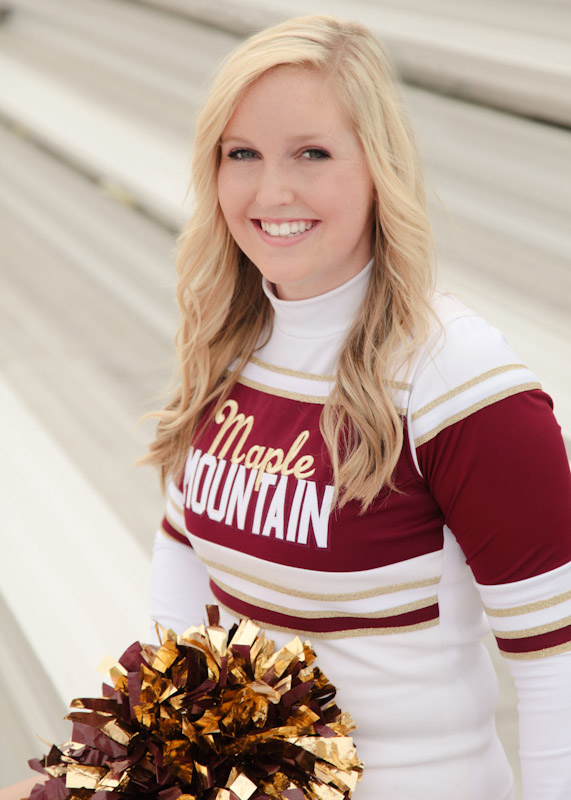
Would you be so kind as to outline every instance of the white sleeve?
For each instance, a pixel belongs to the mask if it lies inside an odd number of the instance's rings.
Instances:
[[[156,641],[155,622],[180,634],[190,626],[200,624],[206,619],[205,605],[216,602],[210,588],[207,570],[204,564],[198,559],[188,541],[185,525],[182,492],[172,481],[167,488],[165,516],[156,535],[153,551],[151,575],[151,603],[152,641]]]
[[[517,687],[520,733],[520,751],[523,791],[523,800],[569,800],[571,796],[571,651],[540,659],[525,661],[510,661],[509,664]]]
[[[159,530],[156,535],[153,551],[151,578],[151,616],[153,628],[153,639],[155,639],[154,622],[159,622],[164,628],[171,628],[177,633],[181,633],[192,625],[199,625],[206,620],[205,604],[217,603],[211,592],[206,567],[197,557],[191,547],[175,540]]]
[[[569,644],[571,612],[571,562],[532,578],[496,586],[478,585],[487,615],[500,649],[508,661],[517,688],[518,702],[523,800],[569,800],[571,796],[571,648]]]

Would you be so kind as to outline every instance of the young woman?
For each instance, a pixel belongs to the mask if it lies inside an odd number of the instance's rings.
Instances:
[[[513,797],[513,777],[493,726],[498,684],[481,638],[491,626],[512,669],[519,693],[524,800],[567,800],[571,795],[571,511],[569,468],[549,398],[497,331],[454,299],[433,289],[433,248],[418,157],[386,57],[373,36],[361,26],[321,15],[291,20],[251,38],[238,47],[222,67],[198,123],[192,173],[194,212],[180,243],[178,273],[180,386],[161,417],[148,461],[158,466],[168,487],[167,511],[154,548],[152,615],[158,622],[179,632],[203,620],[205,603],[218,603],[225,627],[245,616],[256,619],[281,645],[297,633],[314,641],[321,668],[338,688],[338,702],[358,723],[355,739],[366,769],[355,800],[507,800]]]
[[[155,544],[152,613],[162,624],[180,631],[203,620],[205,602],[218,603],[226,626],[244,616],[253,617],[282,644],[297,633],[314,641],[321,667],[338,688],[338,701],[357,721],[356,741],[366,772],[354,795],[359,800],[504,800],[513,797],[512,775],[493,726],[498,684],[481,639],[490,624],[518,686],[524,799],[571,798],[571,508],[569,468],[548,396],[495,329],[451,297],[433,290],[433,249],[417,153],[385,54],[365,28],[321,15],[287,21],[245,41],[224,62],[198,123],[192,174],[194,213],[181,239],[178,268],[180,386],[161,417],[149,459],[169,482],[167,512]]]

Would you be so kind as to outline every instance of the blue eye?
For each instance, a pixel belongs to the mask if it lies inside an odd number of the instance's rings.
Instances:
[[[256,153],[252,150],[244,148],[236,148],[228,153],[228,158],[239,161],[240,160],[250,160],[256,157]]]
[[[303,157],[309,160],[324,160],[330,158],[329,153],[321,148],[309,148],[302,152]]]

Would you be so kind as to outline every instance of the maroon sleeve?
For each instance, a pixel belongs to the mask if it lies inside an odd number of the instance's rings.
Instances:
[[[478,582],[482,584],[499,584],[526,579],[546,572],[571,561],[571,476],[560,429],[552,412],[552,401],[543,391],[533,390],[519,393],[490,405],[448,427],[417,449],[419,466],[444,514],[446,523],[457,539]]]

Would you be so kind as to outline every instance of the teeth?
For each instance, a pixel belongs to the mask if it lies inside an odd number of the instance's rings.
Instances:
[[[270,235],[276,237],[291,237],[310,229],[313,227],[314,222],[297,221],[289,223],[285,222],[278,225],[277,223],[268,223],[262,220],[261,221],[261,226],[264,231]]]

